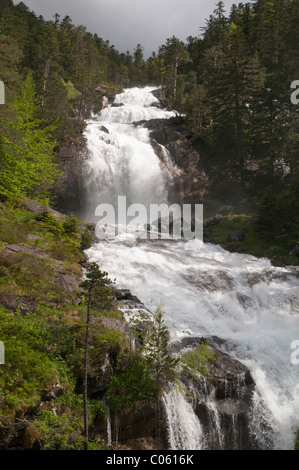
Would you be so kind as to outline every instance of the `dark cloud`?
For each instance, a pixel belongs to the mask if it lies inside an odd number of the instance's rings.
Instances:
[[[47,20],[51,20],[56,12],[63,17],[69,15],[75,25],[84,24],[91,33],[96,33],[105,40],[109,40],[120,52],[133,51],[139,42],[144,48],[145,57],[149,57],[152,51],[157,51],[158,47],[164,43],[167,38],[174,35],[184,41],[190,36],[198,36],[200,32],[200,27],[204,26],[206,20],[215,8],[216,0],[212,2],[208,0],[50,0],[22,0],[26,5],[38,15],[42,15]],[[228,13],[235,0],[223,0]]]

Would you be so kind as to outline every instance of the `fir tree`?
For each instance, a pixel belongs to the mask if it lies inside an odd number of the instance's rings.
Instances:
[[[106,287],[113,282],[108,277],[108,273],[101,271],[97,263],[91,263],[88,267],[86,274],[86,278],[80,285],[84,290],[84,294],[86,301],[87,312],[86,317],[85,347],[84,370],[84,426],[85,448],[88,449],[89,432],[88,431],[88,411],[87,407],[88,387],[88,356],[89,338],[90,318],[90,314],[92,303],[92,297],[95,295],[99,296],[101,301],[102,301],[106,304],[108,300],[109,289]]]
[[[157,393],[170,381],[174,380],[176,373],[176,368],[178,364],[178,360],[171,355],[170,350],[169,333],[164,321],[164,313],[161,304],[156,310],[153,316],[153,320],[152,325],[149,331],[147,340],[143,350],[147,364],[152,375],[156,381]]]

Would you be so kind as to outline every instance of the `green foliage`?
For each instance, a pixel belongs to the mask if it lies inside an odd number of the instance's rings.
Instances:
[[[42,438],[43,442],[43,448],[46,450],[83,450],[83,439],[81,433],[80,434],[82,423],[79,417],[69,416],[65,413],[58,416],[53,413],[53,411],[47,410],[43,410],[40,414],[37,420],[34,421],[34,426],[35,428]]]
[[[159,390],[169,382],[175,380],[176,374],[177,373],[178,359],[174,358],[170,352],[170,346],[168,330],[164,322],[164,314],[161,304],[156,310],[153,316],[153,320],[149,329],[145,343],[142,349],[142,353],[144,357],[151,375],[153,376],[156,382],[157,391]]]
[[[30,428],[37,433],[37,438],[44,449],[80,449],[85,446],[82,439],[83,419],[83,396],[74,391],[83,380],[86,308],[83,302],[78,305],[78,293],[70,292],[54,281],[57,275],[57,263],[49,259],[21,251],[21,252],[2,254],[0,262],[0,340],[5,343],[6,362],[0,369],[1,415],[6,416],[0,422],[7,426],[13,423],[15,414],[24,413],[42,403],[35,415],[36,419],[30,423]],[[38,217],[20,208],[13,208],[0,204],[0,227],[3,240],[10,243],[23,243],[34,248],[35,243],[53,255],[58,244],[66,251],[67,242],[80,255],[80,232],[76,232],[77,220],[71,216],[65,225],[47,212]],[[91,288],[92,294],[90,298],[92,320],[89,342],[89,382],[98,381],[104,361],[108,354],[111,364],[116,364],[119,353],[128,347],[126,336],[119,331],[102,327],[101,316],[121,318],[120,312],[114,312],[110,291],[105,284],[111,281],[98,267],[93,266],[87,275],[84,285],[87,289]],[[88,397],[87,403],[89,418],[95,422],[103,421],[106,415],[106,409],[99,400],[92,400]],[[55,415],[52,409],[52,404],[44,400],[45,395],[53,386],[58,377],[62,386],[63,394],[55,399]],[[81,274],[81,266],[68,266],[71,259],[68,254],[67,259],[61,261],[59,271]],[[90,449],[103,449],[101,444],[91,442]],[[107,305],[110,310],[103,310]],[[26,237],[35,234],[34,238]],[[3,309],[4,304],[8,310]]]
[[[112,280],[108,276],[108,272],[101,271],[97,263],[93,262],[88,265],[84,281],[79,285],[83,290],[84,288],[83,295],[85,298],[87,303],[87,307],[96,306],[100,310],[104,310],[111,307],[110,289],[106,286],[112,284]]]
[[[46,210],[40,215],[36,216],[37,220],[43,223],[46,228],[53,233],[60,236],[64,234],[65,230],[64,223],[61,222],[48,211]]]
[[[181,360],[181,364],[183,372],[195,378],[199,375],[208,376],[210,375],[210,368],[211,364],[217,362],[217,355],[212,353],[212,351],[209,345],[203,342],[200,346],[188,351],[182,355]]]
[[[86,250],[90,248],[92,244],[93,237],[91,233],[87,227],[86,226],[84,232],[82,232],[81,237],[80,247],[81,251],[82,251]]]
[[[298,429],[296,434],[295,449],[295,450],[299,450],[299,429]]]
[[[298,199],[299,193],[297,180],[282,191],[278,191],[271,188],[266,192],[259,205],[256,225],[257,229],[263,238],[271,239],[275,239],[277,243],[286,245],[289,251],[294,247],[298,239],[299,223],[299,206]]]
[[[81,92],[77,91],[73,83],[69,80],[66,83],[62,78],[62,82],[67,92],[67,99],[72,102],[79,98],[81,96]]]
[[[13,411],[15,412],[25,406],[35,406],[38,402],[43,394],[59,374],[61,367],[50,358],[44,348],[43,331],[43,323],[32,317],[24,319],[20,317],[14,317],[11,313],[7,313],[2,309],[0,309],[0,336],[5,345],[5,364],[0,370],[0,383],[2,406],[3,414]]]
[[[64,232],[68,234],[68,233],[73,234],[78,233],[79,229],[79,221],[77,217],[72,214],[68,216],[66,216],[66,217],[62,224],[64,229]]]
[[[127,408],[131,408],[146,402],[156,397],[156,382],[153,376],[151,375],[146,362],[139,354],[132,352],[128,355],[122,356],[119,361],[118,367],[110,379],[108,391],[106,399],[109,406],[113,409],[121,410]]]
[[[48,196],[50,189],[59,173],[53,161],[55,142],[51,141],[51,132],[54,127],[42,127],[42,121],[36,118],[38,107],[38,102],[35,95],[36,91],[32,73],[28,73],[26,79],[22,82],[20,91],[11,106],[15,114],[15,119],[7,122],[8,129],[1,137],[1,155],[2,177],[0,183],[0,191],[11,199],[21,195],[29,195],[44,198]]]

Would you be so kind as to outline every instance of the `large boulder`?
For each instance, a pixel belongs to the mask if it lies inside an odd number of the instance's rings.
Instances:
[[[181,380],[185,387],[187,396],[191,396],[193,409],[198,418],[203,429],[207,450],[249,450],[258,446],[251,432],[250,424],[253,407],[253,395],[255,388],[255,383],[248,368],[244,365],[219,349],[215,344],[222,342],[217,338],[209,338],[208,340],[212,353],[216,355],[217,359],[215,363],[211,363],[209,376],[196,376],[183,372]],[[173,349],[176,353],[192,349],[201,345],[204,340],[203,338],[185,338],[179,343],[173,345]]]

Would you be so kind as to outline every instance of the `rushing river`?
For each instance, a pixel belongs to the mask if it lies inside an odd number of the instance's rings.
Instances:
[[[299,423],[299,364],[292,343],[299,339],[299,278],[294,269],[273,267],[268,259],[259,259],[243,254],[232,254],[217,246],[204,243],[198,239],[189,241],[177,240],[139,240],[122,227],[114,239],[96,242],[87,252],[90,261],[97,261],[102,269],[106,270],[120,288],[128,288],[153,312],[162,301],[166,320],[173,341],[188,336],[217,336],[225,340],[225,346],[230,354],[248,367],[256,383],[256,417],[267,422],[275,449],[292,449],[294,445],[294,432]],[[96,221],[95,212],[97,205],[104,203],[117,207],[118,196],[126,196],[128,204],[138,203],[147,207],[151,204],[168,203],[168,186],[171,175],[170,170],[162,164],[150,145],[149,131],[141,125],[133,125],[138,121],[172,117],[174,113],[155,107],[157,101],[151,93],[153,88],[148,87],[143,89],[128,89],[116,97],[115,104],[104,109],[101,114],[88,122],[86,136],[88,143],[89,157],[84,170],[87,195],[87,205],[80,217],[87,221]],[[201,427],[194,416],[185,424],[184,433],[188,436],[188,424]],[[186,417],[187,403],[181,405]],[[260,435],[261,442],[267,437]],[[190,446],[195,445],[191,439]]]

